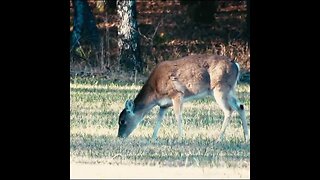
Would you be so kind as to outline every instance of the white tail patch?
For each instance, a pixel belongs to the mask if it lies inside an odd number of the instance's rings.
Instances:
[[[236,62],[234,62],[237,67],[238,71],[237,74],[237,76],[234,86],[235,88],[239,80],[240,76],[240,67],[238,63]]]

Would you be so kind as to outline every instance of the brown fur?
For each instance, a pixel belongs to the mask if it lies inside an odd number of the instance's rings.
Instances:
[[[158,64],[153,71],[133,102],[128,100],[126,103],[126,107],[120,115],[119,120],[119,128],[118,137],[126,137],[135,129],[138,123],[142,121],[144,115],[150,111],[156,105],[160,106],[160,111],[157,118],[157,123],[153,134],[153,138],[156,138],[161,123],[165,112],[168,107],[173,106],[176,118],[178,120],[179,132],[179,136],[183,136],[182,127],[182,113],[183,103],[190,100],[200,98],[209,95],[213,95],[215,98],[219,106],[223,111],[225,116],[219,139],[221,139],[230,120],[231,114],[235,109],[240,114],[243,125],[244,134],[247,142],[249,138],[245,116],[244,107],[237,99],[233,92],[240,72],[236,63],[232,61],[228,58],[223,56],[211,55],[204,54],[200,55],[199,54],[181,58],[177,60],[167,61]]]
[[[231,61],[227,57],[212,55],[192,55],[173,61],[165,61],[157,65],[149,76],[149,78],[139,93],[134,101],[136,105],[153,103],[157,104],[157,100],[164,98],[171,98],[175,97],[177,93],[182,93],[185,98],[207,90],[213,90],[216,86],[222,84],[220,83],[226,84],[231,88],[234,84],[236,80],[238,71]]]

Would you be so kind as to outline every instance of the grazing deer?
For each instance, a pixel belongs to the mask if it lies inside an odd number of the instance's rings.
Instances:
[[[237,63],[224,56],[210,55],[193,55],[185,57],[172,61],[165,61],[158,64],[152,72],[148,79],[134,100],[127,100],[124,109],[120,114],[119,119],[119,124],[118,137],[128,137],[141,121],[146,114],[157,104],[160,108],[152,138],[155,140],[167,109],[172,106],[178,123],[178,131],[179,137],[183,137],[182,112],[183,103],[194,99],[198,99],[207,96],[214,96],[217,103],[224,113],[224,119],[218,140],[219,141],[223,140],[224,133],[230,121],[231,115],[233,111],[237,111],[241,119],[245,141],[248,142],[249,138],[247,123],[245,114],[244,105],[240,103],[234,93],[236,84],[239,77],[240,69]]]

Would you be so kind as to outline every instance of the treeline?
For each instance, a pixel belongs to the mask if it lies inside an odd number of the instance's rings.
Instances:
[[[70,0],[70,66],[71,73],[77,73],[88,69],[97,73],[105,73],[114,71],[129,70],[141,72],[148,72],[158,63],[165,60],[172,59],[195,53],[208,53],[226,55],[236,59],[240,63],[243,73],[250,72],[250,34],[249,30],[248,1],[217,1],[159,0],[130,0],[126,1],[106,0]]]

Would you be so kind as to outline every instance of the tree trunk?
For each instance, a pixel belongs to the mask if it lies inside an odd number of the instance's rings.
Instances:
[[[247,28],[248,42],[249,50],[250,48],[250,9],[251,11],[250,6],[250,0],[247,0],[246,4],[247,2],[247,19],[246,17],[247,24]]]
[[[120,24],[118,30],[118,45],[120,52],[119,58],[120,64],[124,66],[128,70],[132,70],[136,71],[141,72],[143,68],[143,63],[140,54],[140,49],[138,29],[137,25],[137,21],[136,0],[117,0],[117,10],[120,17]]]
[[[70,44],[71,50],[75,49],[77,47],[83,42],[88,42],[92,44],[95,48],[99,45],[99,34],[98,30],[96,26],[95,18],[88,4],[87,0],[72,0],[72,1],[74,8],[74,14],[73,31],[71,36],[71,40]]]

